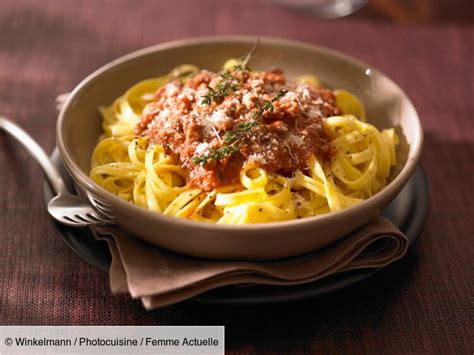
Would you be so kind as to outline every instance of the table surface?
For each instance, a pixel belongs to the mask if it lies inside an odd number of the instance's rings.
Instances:
[[[474,352],[474,262],[473,194],[474,150],[474,78],[472,64],[474,41],[472,1],[420,2],[378,0],[358,13],[343,19],[325,21],[261,0],[219,1],[130,1],[120,0],[63,2],[58,0],[34,1],[2,0],[0,16],[0,111],[24,127],[50,152],[55,145],[55,96],[68,91],[93,70],[119,56],[142,47],[174,39],[213,34],[256,34],[296,39],[343,51],[375,66],[399,83],[417,106],[425,132],[425,143],[421,162],[430,180],[432,199],[431,214],[424,231],[405,258],[365,281],[327,296],[296,303],[253,307],[205,305],[189,302],[150,312],[145,312],[140,303],[124,295],[111,296],[107,276],[82,261],[63,244],[51,228],[41,197],[42,173],[24,151],[4,136],[0,136],[0,325],[55,325],[225,325],[227,351],[241,353],[280,352],[289,353],[308,352],[405,352],[470,353]]]

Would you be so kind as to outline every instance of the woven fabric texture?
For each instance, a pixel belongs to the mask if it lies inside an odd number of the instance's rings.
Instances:
[[[42,174],[27,154],[12,141],[0,135],[0,325],[226,325],[226,350],[237,353],[281,352],[286,353],[420,353],[472,353],[474,349],[474,266],[473,180],[474,166],[474,78],[472,66],[474,35],[473,23],[396,24],[355,17],[331,21],[321,21],[267,1],[206,1],[139,1],[109,0],[103,1],[3,0],[0,9],[0,111],[20,124],[50,152],[55,145],[55,96],[70,90],[83,78],[98,67],[123,54],[150,45],[174,39],[213,34],[254,34],[297,39],[342,51],[377,67],[397,82],[412,99],[419,113],[425,132],[425,143],[421,163],[429,178],[432,198],[431,214],[424,230],[405,258],[365,281],[327,296],[298,303],[252,307],[204,305],[191,301],[151,312],[144,311],[140,302],[122,295],[113,296],[109,290],[108,277],[82,261],[65,246],[51,228],[42,200]]]

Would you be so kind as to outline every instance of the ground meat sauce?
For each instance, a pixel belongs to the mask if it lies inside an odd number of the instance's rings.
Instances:
[[[335,98],[331,90],[294,81],[287,81],[281,70],[277,69],[265,72],[255,72],[234,68],[219,74],[203,70],[183,84],[179,79],[169,83],[157,91],[155,101],[147,105],[135,130],[137,135],[148,136],[149,142],[162,145],[167,153],[173,156],[189,173],[189,181],[192,185],[208,191],[224,185],[239,183],[239,174],[244,164],[252,164],[269,172],[291,175],[297,170],[304,170],[309,157],[313,154],[325,160],[330,156],[329,145],[330,138],[324,128],[323,123],[326,117],[341,114],[340,109],[336,107]],[[210,154],[226,146],[231,148],[217,157]],[[227,139],[233,134],[234,140]]]

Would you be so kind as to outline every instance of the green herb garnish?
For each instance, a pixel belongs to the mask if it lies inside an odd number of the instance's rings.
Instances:
[[[240,86],[234,82],[235,78],[228,73],[230,75],[221,76],[223,77],[223,81],[217,84],[215,89],[209,86],[208,87],[208,91],[206,95],[202,96],[201,104],[209,105],[213,102],[221,102],[224,98],[230,94],[230,92],[234,92],[239,89]]]
[[[258,109],[253,115],[253,119],[257,119],[259,117],[265,112],[267,111],[272,112],[274,111],[274,107],[273,103],[277,101],[285,95],[288,91],[289,90],[283,89],[278,92],[276,96],[269,101],[270,100],[265,100],[262,105],[258,104],[259,103],[256,104]]]
[[[202,105],[207,104],[205,105],[210,105],[214,99],[215,95],[215,90],[212,88],[208,86],[208,91],[206,95],[202,96],[202,99],[201,103]]]
[[[238,64],[233,67],[235,70],[246,71],[250,71],[252,70],[248,67],[248,63],[258,48],[260,44],[260,38],[257,38],[253,46],[248,54],[246,55],[241,64]]]
[[[208,86],[208,91],[206,95],[202,96],[201,104],[205,105],[209,105],[213,102],[221,102],[224,98],[230,94],[230,92],[234,92],[238,90],[241,86],[235,81],[239,81],[227,70],[220,73],[222,80],[221,82],[217,84],[215,89]],[[249,53],[245,57],[241,64],[234,66],[234,70],[249,71],[251,70],[247,67],[249,61],[255,52],[258,48],[260,41],[258,37]]]
[[[234,153],[238,152],[240,148],[238,146],[230,145],[225,145],[220,148],[211,148],[207,154],[195,156],[192,160],[195,165],[202,164],[200,165],[204,165],[210,160],[211,160],[215,161],[223,159],[225,156],[234,154]]]
[[[224,142],[230,144],[231,144],[242,139],[243,137],[249,133],[252,128],[253,127],[258,125],[259,124],[255,121],[247,121],[249,122],[240,123],[237,128],[237,129],[229,131],[227,131],[224,135]]]
[[[245,122],[239,124],[236,129],[228,131],[224,134],[224,145],[220,148],[211,148],[207,154],[194,156],[192,160],[195,165],[200,164],[205,165],[210,160],[216,161],[224,158],[225,156],[234,154],[240,150],[240,146],[238,144],[241,140],[249,134],[252,128],[258,125],[257,118],[261,116],[266,111],[273,112],[274,108],[273,103],[283,97],[289,90],[284,89],[279,91],[275,97],[270,100],[265,100],[262,105],[257,105],[258,109],[253,115],[253,120]]]
[[[204,165],[210,160],[216,161],[224,158],[225,156],[237,153],[240,149],[239,142],[250,133],[253,127],[258,125],[257,119],[266,111],[274,112],[274,107],[273,103],[283,97],[289,91],[285,89],[279,91],[275,97],[270,100],[265,100],[262,105],[257,103],[257,111],[252,115],[253,120],[239,124],[236,129],[228,131],[224,134],[224,145],[219,148],[211,148],[208,153],[201,155],[194,156],[192,160],[195,165],[199,164]],[[208,93],[202,97],[202,104],[210,105],[213,101],[218,102],[222,101],[231,91],[235,91],[239,89],[240,85],[236,82],[237,80],[228,70],[220,73],[222,81],[216,85],[215,89],[208,86]],[[259,45],[261,39],[257,39],[252,48],[245,58],[242,63],[233,67],[236,70],[249,71],[247,65]]]
[[[248,121],[250,122],[245,122],[238,125],[237,129],[225,132],[224,139],[225,144],[220,148],[211,148],[207,154],[200,155],[193,157],[193,163],[205,165],[209,160],[214,160],[214,161],[223,159],[227,155],[231,155],[238,152],[240,150],[240,146],[236,144],[246,136],[254,126],[259,124],[255,121]]]

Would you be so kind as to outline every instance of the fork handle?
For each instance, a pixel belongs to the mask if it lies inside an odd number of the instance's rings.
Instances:
[[[16,124],[0,114],[0,131],[3,130],[14,138],[25,147],[30,154],[36,161],[40,165],[48,180],[57,195],[67,193],[67,191],[64,182],[56,168],[54,167],[46,153],[30,135]]]

